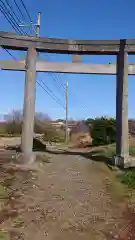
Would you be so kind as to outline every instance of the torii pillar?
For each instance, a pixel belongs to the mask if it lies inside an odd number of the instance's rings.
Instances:
[[[129,160],[129,140],[128,121],[128,55],[126,51],[126,40],[120,40],[120,50],[117,56],[117,69],[116,98],[116,128],[117,132],[116,141],[116,151],[115,164],[122,167],[126,167],[127,164],[128,166]]]
[[[32,150],[33,150],[33,146],[34,128],[34,124],[35,108],[36,88],[36,67],[37,53],[36,49],[31,46],[28,49],[27,53],[26,66],[25,86],[24,95],[24,102],[23,117],[22,136],[21,144],[22,156],[22,162],[26,163],[30,163],[34,161],[35,160],[35,156]]]

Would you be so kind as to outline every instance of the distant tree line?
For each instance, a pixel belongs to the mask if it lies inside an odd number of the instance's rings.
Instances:
[[[5,116],[5,121],[0,124],[0,134],[8,134],[17,135],[21,134],[22,130],[23,119],[23,115],[22,111],[18,110],[13,110],[12,112],[6,115]],[[37,133],[43,133],[43,122],[49,120],[51,120],[49,116],[47,114],[39,113],[35,113],[35,117],[34,132]]]
[[[35,117],[34,130],[35,133],[42,134],[44,135],[44,140],[47,141],[51,141],[60,142],[64,141],[65,137],[65,133],[63,129],[60,129],[58,132],[56,128],[52,126],[50,122],[51,118],[46,114],[40,113],[35,113]],[[17,136],[21,135],[22,131],[23,118],[23,114],[22,111],[18,110],[13,110],[11,113],[6,115],[5,118],[5,122],[0,123],[0,136]]]

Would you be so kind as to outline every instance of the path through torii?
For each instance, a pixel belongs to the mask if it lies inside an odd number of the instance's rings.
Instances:
[[[26,63],[23,61],[0,61],[0,68],[6,70],[13,70],[26,71],[25,83],[24,106],[24,118],[22,130],[22,141],[21,145],[23,162],[33,162],[34,158],[34,155],[32,151],[35,108],[35,99],[36,77],[36,71],[43,72],[75,73],[100,74],[117,74],[116,82],[117,80],[116,89],[116,124],[117,130],[116,149],[115,164],[121,166],[125,166],[130,163],[131,159],[129,157],[129,145],[128,122],[128,74],[135,75],[135,65],[133,64],[128,65],[128,54],[135,54],[135,40],[89,40],[66,40],[58,39],[40,38],[24,36],[21,36],[11,33],[0,32],[0,45],[5,48],[15,50],[27,51]],[[73,58],[73,63],[57,63],[37,61],[37,52],[59,53],[64,54],[72,54]],[[112,55],[117,55],[117,64],[82,64],[80,55],[87,55],[91,54]]]

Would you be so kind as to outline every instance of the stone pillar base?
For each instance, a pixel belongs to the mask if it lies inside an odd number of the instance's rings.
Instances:
[[[36,154],[33,152],[28,154],[24,153],[19,153],[16,158],[17,164],[25,164],[29,165],[35,162],[36,158]]]
[[[128,168],[130,166],[131,160],[129,155],[124,156],[120,156],[116,155],[114,158],[114,165],[119,167],[122,168]]]

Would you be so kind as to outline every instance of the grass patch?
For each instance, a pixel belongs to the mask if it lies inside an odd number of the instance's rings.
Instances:
[[[111,157],[115,155],[116,151],[116,144],[111,144],[106,146],[105,146],[101,149],[96,150],[96,151],[99,155],[100,153],[104,154],[109,157]],[[129,148],[129,153],[131,156],[135,156],[135,147],[131,146]]]
[[[13,227],[18,228],[22,227],[23,225],[24,227],[24,220],[22,216],[18,216],[14,219],[13,226]]]
[[[1,184],[0,185],[0,200],[2,198],[6,198],[7,196],[7,192],[5,187]]]
[[[5,187],[1,184],[0,185],[0,211],[4,208],[5,202],[6,198],[7,200],[8,195]]]
[[[123,184],[128,186],[130,188],[135,189],[135,170],[128,170],[130,171],[125,171],[125,172],[120,174],[118,177],[119,178],[121,183],[123,183]]]
[[[0,229],[0,240],[10,240],[10,238],[8,232],[2,231]]]
[[[112,171],[116,171],[117,169],[117,175],[116,177],[118,181],[121,185],[125,185],[128,189],[130,188],[131,190],[135,189],[135,169],[131,169],[125,170],[119,173],[118,174],[118,169],[113,164],[113,160],[116,153],[116,144],[109,144],[111,145],[103,146],[102,148],[98,149],[94,150],[96,151],[91,151],[89,156],[92,160],[100,162],[104,162]],[[135,156],[135,147],[131,146],[130,145],[129,152],[131,156]],[[119,188],[118,191],[122,186],[119,185],[118,188]]]
[[[101,157],[101,161],[104,156],[107,160],[107,158],[110,159],[111,159],[115,156],[116,152],[116,144],[109,144],[111,145],[104,146],[100,149],[96,149],[96,150],[90,152],[90,155],[95,156]],[[129,153],[131,156],[135,156],[135,147],[131,147],[133,146],[129,147]]]
[[[114,193],[113,196],[114,200],[120,201],[121,202],[126,198],[129,196],[128,190],[122,183],[122,181],[118,181],[118,173],[111,173],[113,174],[112,179],[112,192]]]
[[[131,156],[135,156],[135,147],[130,147],[129,150]]]

